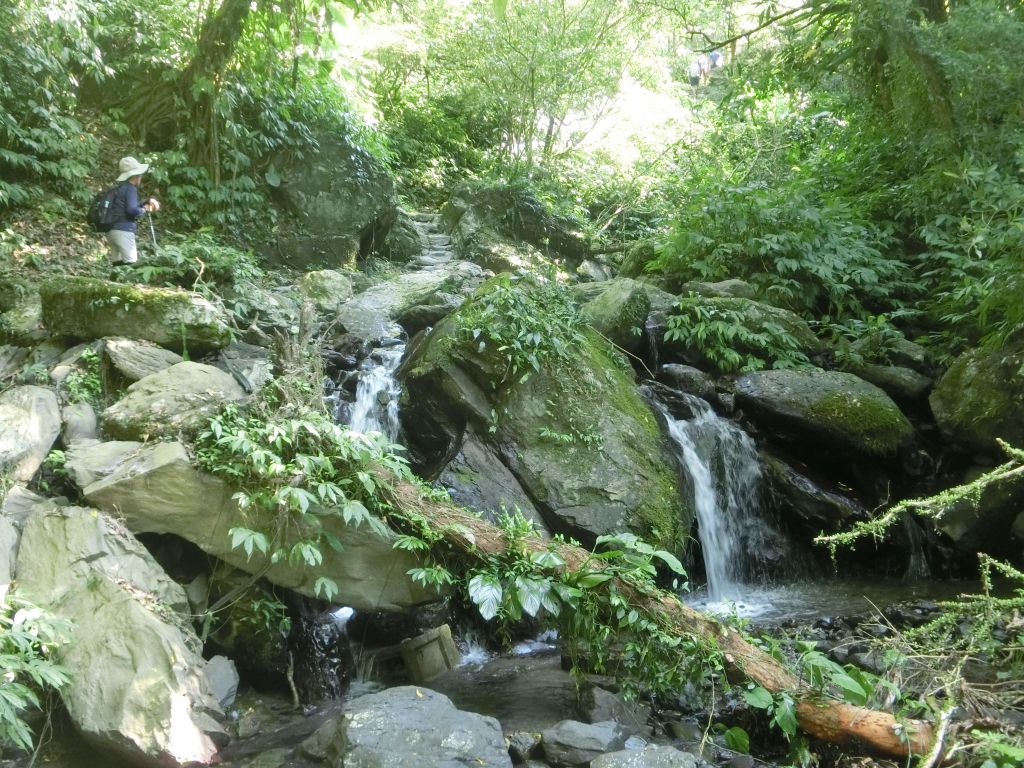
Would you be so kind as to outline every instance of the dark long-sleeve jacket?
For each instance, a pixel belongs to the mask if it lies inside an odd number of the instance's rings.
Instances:
[[[113,201],[113,214],[116,223],[112,225],[111,229],[135,233],[137,229],[137,219],[146,212],[139,202],[137,187],[128,180],[120,183]]]

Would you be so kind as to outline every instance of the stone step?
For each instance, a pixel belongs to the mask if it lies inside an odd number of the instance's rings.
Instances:
[[[424,223],[432,223],[439,224],[441,220],[441,214],[425,212],[414,212],[410,214],[410,218],[414,221]]]
[[[428,236],[429,241],[432,246],[449,246],[451,243],[451,237],[446,234],[432,234]]]
[[[453,258],[450,256],[433,256],[429,254],[425,254],[415,258],[416,263],[422,266],[437,266],[452,262]]]

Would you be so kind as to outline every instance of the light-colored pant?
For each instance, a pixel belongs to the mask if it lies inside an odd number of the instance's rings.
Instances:
[[[109,258],[112,264],[124,263],[133,265],[138,259],[135,233],[118,230],[111,230],[106,233],[109,249]]]

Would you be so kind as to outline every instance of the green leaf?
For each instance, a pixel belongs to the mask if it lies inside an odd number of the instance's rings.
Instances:
[[[754,688],[744,691],[743,696],[748,705],[757,709],[767,710],[773,705],[773,699],[771,693],[763,687],[755,686]]]
[[[549,583],[545,581],[532,579],[520,576],[515,579],[516,592],[519,603],[528,615],[535,616],[542,606],[543,599],[550,589]]]
[[[318,577],[315,582],[314,587],[314,591],[317,596],[327,601],[331,601],[334,596],[338,594],[339,589],[337,583],[332,579],[325,577]]]
[[[471,578],[468,585],[470,598],[477,606],[484,620],[491,620],[498,614],[503,597],[503,589],[499,580],[492,574],[477,574]]]
[[[726,730],[724,734],[724,739],[727,746],[732,750],[743,753],[749,753],[749,736],[743,728],[735,726]]]
[[[870,691],[865,689],[859,682],[846,673],[832,674],[831,679],[833,683],[843,690],[846,699],[850,702],[857,705],[864,705],[867,701],[870,695]]]
[[[576,582],[579,587],[586,589],[590,589],[608,581],[613,578],[612,574],[599,572],[591,572],[583,575]]]
[[[791,738],[796,735],[798,726],[796,717],[795,704],[794,700],[787,695],[783,694],[775,705],[773,721],[787,737]]]

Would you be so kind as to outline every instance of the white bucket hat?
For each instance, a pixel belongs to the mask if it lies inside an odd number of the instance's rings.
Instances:
[[[118,182],[124,181],[135,176],[144,174],[149,168],[149,164],[143,164],[131,156],[123,157],[119,162],[119,169],[121,173],[117,179]]]

